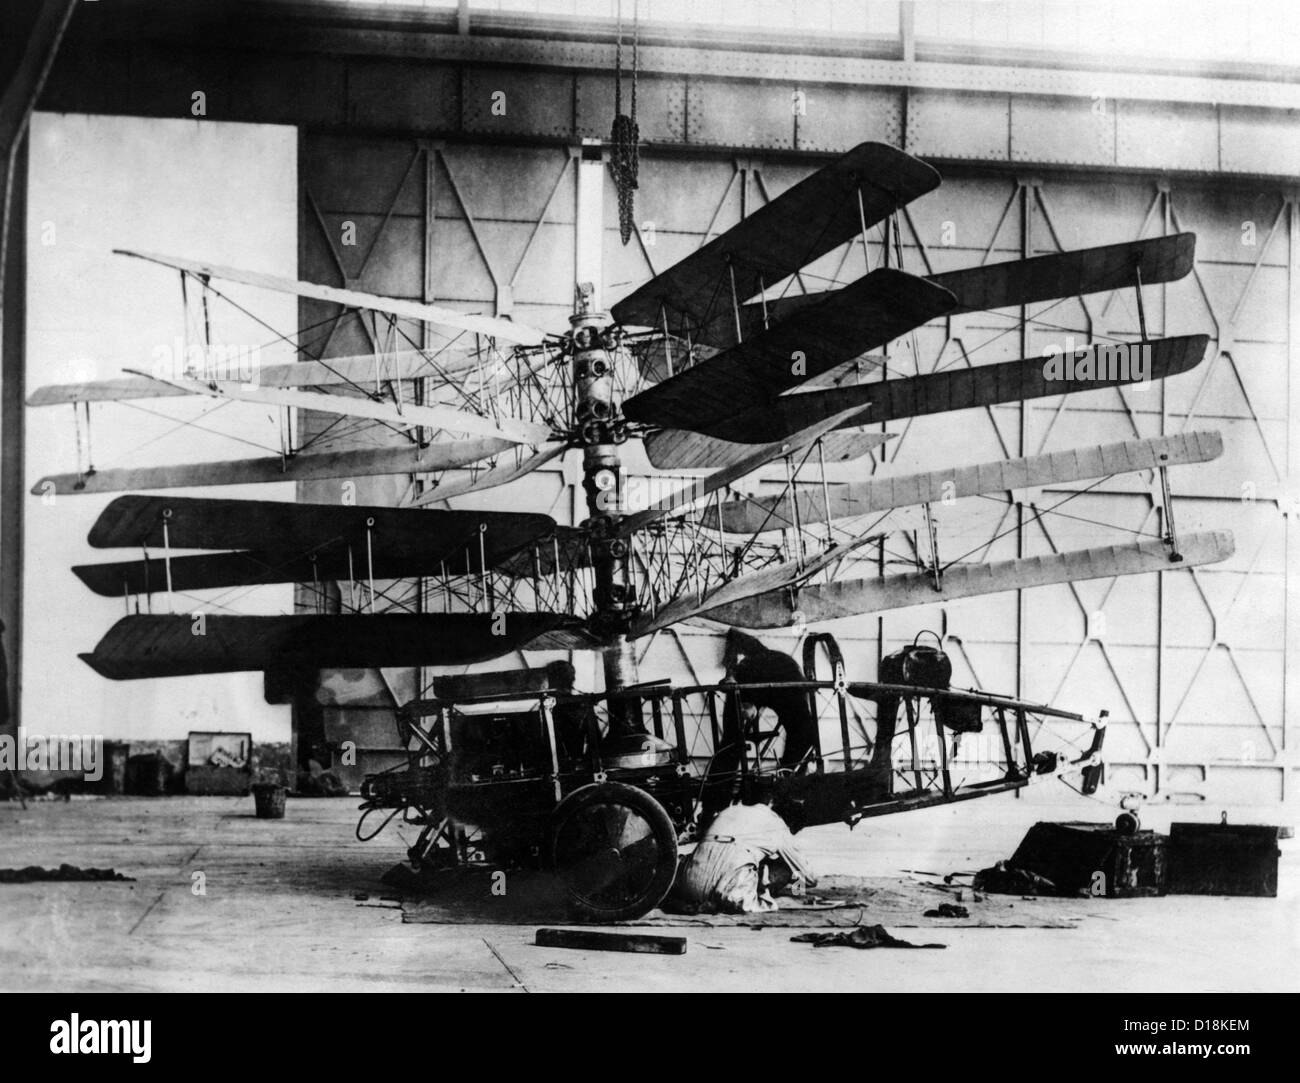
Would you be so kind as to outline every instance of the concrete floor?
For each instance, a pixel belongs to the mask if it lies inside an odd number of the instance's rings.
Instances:
[[[1074,929],[953,929],[900,931],[904,938],[947,943],[945,952],[821,950],[790,942],[789,929],[689,928],[687,955],[664,957],[539,948],[532,944],[535,926],[406,925],[377,878],[403,855],[406,842],[391,828],[371,843],[354,840],[355,800],[291,800],[284,821],[256,820],[250,798],[114,799],[0,805],[0,867],[76,865],[118,868],[137,882],[0,885],[0,987],[7,991],[403,990],[995,991],[1300,991],[1300,848],[1284,840],[1279,899],[1166,898],[1079,901],[1087,915]],[[1052,807],[1007,796],[869,821],[855,829],[825,827],[802,833],[799,839],[817,872],[893,876],[901,869],[942,872],[980,868],[1008,855],[1035,819],[1109,819],[1110,809],[1090,801]],[[1218,809],[1163,808],[1144,811],[1144,826],[1166,830],[1170,819],[1217,820]],[[1294,823],[1296,809],[1233,810],[1233,822]],[[194,894],[195,873],[202,873],[206,894]]]

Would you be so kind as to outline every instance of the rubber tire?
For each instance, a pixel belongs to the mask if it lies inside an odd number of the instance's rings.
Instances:
[[[564,884],[570,902],[582,917],[594,922],[616,922],[638,918],[655,908],[671,890],[677,869],[677,832],[667,812],[659,802],[644,790],[617,782],[603,782],[584,786],[565,797],[552,813],[548,837],[548,857],[551,868]],[[629,810],[650,829],[641,839],[652,838],[657,850],[649,878],[640,877],[630,888],[631,894],[619,893],[617,897],[603,899],[575,882],[572,869],[573,847],[582,843],[578,822],[602,805],[622,807]]]

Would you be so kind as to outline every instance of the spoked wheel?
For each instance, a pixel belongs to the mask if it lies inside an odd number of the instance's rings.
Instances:
[[[572,904],[589,920],[608,922],[635,919],[660,904],[673,883],[677,865],[677,833],[666,810],[647,792],[621,783],[607,782],[584,786],[567,796],[553,812],[550,836],[551,865],[565,885]]]

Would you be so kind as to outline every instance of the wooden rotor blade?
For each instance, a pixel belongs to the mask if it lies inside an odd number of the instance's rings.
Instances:
[[[137,376],[40,386],[27,397],[26,406],[37,407],[85,402],[116,401],[170,397],[182,397],[192,394],[187,390],[147,377]]]
[[[169,561],[157,554],[142,560],[74,566],[72,570],[92,592],[108,597],[165,592],[169,582],[175,592],[284,583],[319,583],[399,579],[442,575],[459,576],[476,574],[485,568],[494,569],[520,552],[518,535],[484,536],[483,551],[479,551],[477,530],[449,523],[450,529],[437,528],[436,540],[421,553],[402,547],[393,552],[383,536],[376,541],[373,553],[368,553],[364,544],[323,543],[310,552],[294,552],[275,547],[271,538],[264,549],[188,556],[173,556]]]
[[[322,552],[332,547],[354,548],[358,577],[364,570],[367,547],[391,557],[453,555],[468,545],[477,550],[481,536],[487,549],[509,552],[552,532],[556,524],[550,516],[528,513],[425,510],[169,496],[125,495],[110,502],[93,525],[88,540],[94,548],[158,548],[267,551],[293,556]]]
[[[448,441],[423,448],[413,445],[381,449],[300,454],[286,458],[276,457],[118,469],[51,475],[42,478],[30,489],[33,494],[81,495],[114,492],[363,477],[453,469],[498,454],[515,445],[503,440],[469,439]]]
[[[856,409],[828,418],[794,434],[786,440],[766,445],[751,451],[736,462],[665,497],[646,508],[627,515],[619,521],[617,529],[619,536],[626,537],[673,511],[722,488],[777,459],[792,455],[813,443],[834,428],[851,422],[862,410]]]
[[[754,446],[719,440],[684,430],[666,429],[650,433],[642,439],[649,461],[656,469],[668,471],[683,470],[722,469],[742,460],[752,452]],[[822,457],[827,464],[857,460],[892,438],[894,434],[876,432],[847,431],[829,433],[822,439]]]
[[[773,592],[780,593],[811,573],[797,562],[790,561],[739,576],[705,592],[701,596],[689,595],[677,599],[661,607],[654,613],[644,613],[633,622],[630,634],[633,638],[643,636],[680,622],[708,613],[720,607],[726,608],[754,595],[767,596]]]
[[[941,179],[932,167],[890,146],[864,142],[797,184],[614,305],[611,314],[622,324],[659,328],[664,307],[697,326],[709,321],[715,297],[731,295],[731,278],[734,274],[736,300],[745,301],[880,221],[901,206],[937,187]],[[718,344],[731,345],[733,338]]]
[[[1179,537],[1180,562],[1173,561],[1168,547],[1161,541],[1144,541],[1128,545],[1107,546],[1000,562],[949,566],[942,575],[942,589],[936,591],[932,575],[923,572],[812,585],[793,591],[784,589],[749,597],[712,608],[703,615],[709,620],[750,629],[789,627],[797,612],[805,622],[813,623],[1043,585],[1183,568],[1222,561],[1234,554],[1234,543],[1231,531],[1212,531]]]
[[[1169,282],[1183,278],[1193,269],[1196,234],[1182,233],[1176,235],[1033,257],[970,268],[931,276],[929,280],[950,290],[957,299],[956,313],[1004,308],[1131,287]]]
[[[949,315],[1003,308],[1179,280],[1191,272],[1194,261],[1196,235],[1190,232],[1175,235],[1064,252],[980,266],[929,276],[927,280],[952,292],[957,300]],[[822,292],[771,299],[764,304],[749,303],[741,307],[741,326],[746,336],[768,323],[780,323],[825,297]]]
[[[441,375],[459,373],[475,367],[479,360],[477,351],[466,348],[462,350],[398,351],[377,356],[352,355],[300,361],[281,365],[272,365],[259,370],[257,382],[264,386],[289,387],[321,387],[352,385],[373,389],[377,383],[423,378],[438,379]]]
[[[461,665],[484,661],[524,648],[542,650],[597,646],[580,619],[567,614],[507,613],[502,620],[492,614],[381,614],[261,616],[203,615],[200,632],[197,617],[189,615],[132,615],[119,620],[83,659],[102,676],[116,680],[165,677],[290,667],[304,669]]]
[[[496,420],[446,406],[409,404],[400,406],[367,398],[278,388],[252,388],[235,383],[168,378],[165,382],[191,393],[220,399],[286,406],[378,420],[403,428],[422,425],[451,431],[527,444],[537,443],[549,438],[552,432],[548,426],[511,419]]]
[[[257,366],[245,371],[234,363],[224,367],[219,361],[195,374],[199,378],[211,378],[237,383],[244,382],[251,387],[321,387],[354,385],[371,390],[379,383],[427,377],[435,379],[473,367],[478,362],[474,353],[454,352],[427,353],[411,349],[382,355],[358,355]],[[162,381],[170,372],[157,377],[136,376],[39,387],[27,398],[27,405],[34,407],[82,402],[117,401],[191,395],[192,391]]]
[[[232,268],[169,256],[125,250],[113,250],[118,254],[153,262],[203,278],[212,278],[339,304],[348,307],[377,311],[526,345],[538,345],[545,336],[540,330],[506,319],[468,314],[440,306],[379,295],[351,289],[331,287],[264,273]]]
[[[441,484],[417,496],[409,506],[418,507],[507,484],[531,473],[567,450],[569,445],[563,442],[555,442],[542,445],[530,457],[516,464],[500,464],[480,472],[475,477]]]
[[[760,333],[629,398],[623,405],[624,416],[633,421],[666,427],[708,432],[709,424],[750,408],[763,406],[777,395],[890,341],[951,309],[954,299],[948,291],[904,272],[881,268],[803,310],[775,328]]]
[[[1203,360],[1209,339],[1201,334],[1130,343],[1088,347],[1073,365],[1073,375],[1056,375],[1048,359],[1040,357],[813,392],[785,395],[764,406],[728,417],[722,416],[696,430],[719,439],[745,443],[769,443],[850,406],[871,403],[866,419],[873,423],[1157,380],[1189,371]],[[1058,355],[1054,362],[1064,365]]]
[[[1197,431],[1170,436],[1086,446],[1038,455],[840,485],[825,494],[805,491],[798,494],[798,519],[790,495],[730,501],[722,505],[721,522],[724,532],[746,535],[762,531],[786,529],[795,523],[854,517],[895,508],[995,492],[1072,482],[1158,467],[1210,461],[1222,455],[1223,441],[1218,431]],[[718,529],[718,510],[709,506],[701,517],[704,527]]]

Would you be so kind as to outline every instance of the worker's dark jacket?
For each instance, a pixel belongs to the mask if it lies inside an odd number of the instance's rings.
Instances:
[[[782,766],[791,767],[797,765],[816,744],[817,729],[806,691],[791,689],[753,689],[742,692],[743,699],[761,708],[769,708],[776,714],[778,722],[785,734],[785,746],[781,758]],[[732,674],[738,683],[801,682],[806,679],[797,662],[789,656],[778,651],[763,648],[746,654],[735,666]]]

